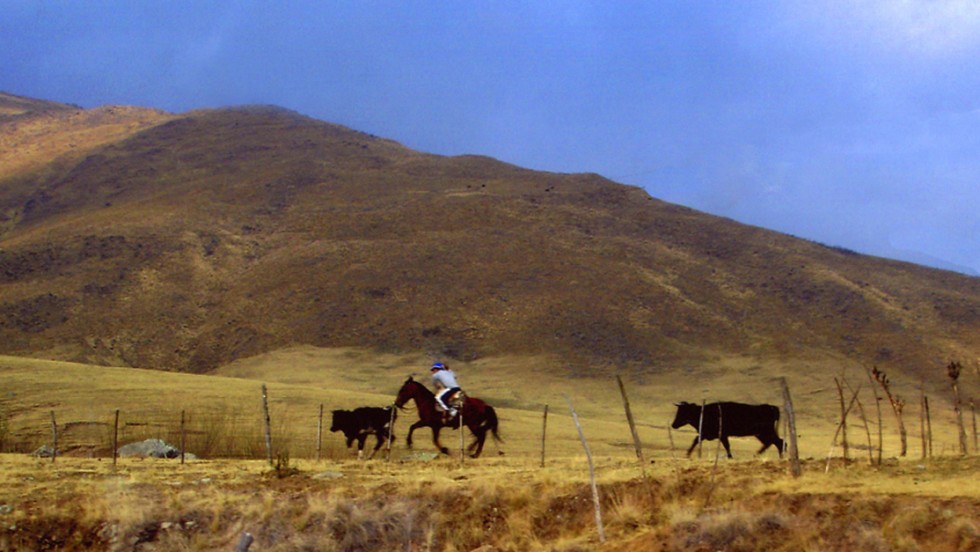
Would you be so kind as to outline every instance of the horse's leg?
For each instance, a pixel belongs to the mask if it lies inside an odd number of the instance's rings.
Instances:
[[[471,446],[471,448],[475,446],[476,448],[475,452],[470,456],[473,458],[477,458],[481,455],[484,445],[486,437],[487,430],[481,427],[478,427],[474,430],[472,427],[471,430],[475,437],[474,443]]]
[[[407,436],[406,443],[408,448],[412,448],[413,443],[412,438],[413,433],[416,429],[427,426],[426,424],[420,420],[410,426]]]
[[[437,449],[442,453],[447,455],[451,453],[448,448],[441,445],[439,441],[439,434],[441,430],[441,426],[437,424],[431,426],[433,434],[433,442]]]

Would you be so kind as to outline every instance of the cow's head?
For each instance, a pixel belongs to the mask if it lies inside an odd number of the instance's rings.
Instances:
[[[345,425],[349,415],[349,411],[343,410],[332,410],[332,423],[329,431],[333,432],[342,431]]]
[[[672,424],[672,428],[677,429],[687,424],[697,427],[699,420],[701,407],[698,405],[686,402],[675,403],[677,410],[675,418]]]

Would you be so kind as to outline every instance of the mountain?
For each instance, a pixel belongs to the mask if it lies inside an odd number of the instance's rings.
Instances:
[[[482,156],[445,157],[413,151],[397,143],[271,106],[251,106],[170,114],[156,110],[122,106],[87,109],[0,94],[0,353],[202,373],[241,358],[293,345],[358,346],[389,352],[421,351],[462,360],[501,355],[546,355],[577,373],[612,367],[644,372],[739,357],[791,362],[803,359],[883,365],[911,374],[940,369],[948,359],[980,357],[980,278],[859,254],[720,218],[653,198],[644,191],[593,175],[534,172]]]

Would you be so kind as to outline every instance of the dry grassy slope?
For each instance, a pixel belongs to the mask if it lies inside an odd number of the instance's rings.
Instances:
[[[422,154],[385,140],[274,108],[252,107],[165,115],[138,110],[116,112],[118,135],[96,130],[104,119],[93,116],[84,156],[52,155],[49,163],[0,173],[0,352],[101,363],[198,371],[292,344],[371,347],[390,352],[426,351],[448,358],[470,359],[506,354],[554,354],[576,372],[626,366],[636,372],[689,366],[745,356],[767,360],[824,359],[832,362],[877,363],[891,373],[941,370],[946,359],[980,357],[980,279],[864,256],[721,219],[651,198],[645,192],[591,175],[537,173],[478,156],[444,157]],[[50,138],[78,135],[79,127],[65,122],[63,135],[49,125]],[[19,126],[51,115],[43,112],[18,115]],[[18,155],[21,146],[4,138],[3,156]],[[7,120],[2,135],[12,134]]]

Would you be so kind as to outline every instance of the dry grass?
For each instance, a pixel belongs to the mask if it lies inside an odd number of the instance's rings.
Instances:
[[[325,431],[322,462],[313,461],[316,413],[321,402],[327,409],[389,403],[408,372],[426,367],[426,357],[372,355],[363,351],[295,348],[235,363],[210,376],[81,365],[5,357],[0,359],[0,385],[11,438],[22,451],[50,441],[50,410],[67,429],[62,442],[73,456],[47,459],[8,454],[0,457],[0,549],[214,550],[231,548],[244,530],[254,533],[261,550],[473,550],[488,544],[495,550],[799,550],[890,549],[969,550],[978,546],[979,458],[951,456],[957,433],[950,419],[937,418],[932,426],[949,454],[927,461],[888,458],[897,450],[897,436],[886,442],[886,465],[870,468],[864,460],[824,467],[833,426],[834,397],[816,376],[791,380],[801,426],[804,476],[794,480],[773,452],[757,458],[753,439],[732,439],[736,461],[723,460],[714,469],[715,442],[709,442],[700,461],[671,451],[665,427],[672,414],[671,400],[709,392],[697,381],[682,389],[673,378],[627,383],[649,464],[638,466],[615,382],[596,378],[553,378],[546,359],[499,359],[455,366],[472,392],[500,406],[503,457],[490,445],[479,460],[434,457],[426,430],[416,435],[417,451],[407,451],[402,443],[413,412],[404,411],[395,427],[399,438],[389,461],[356,462],[339,436]],[[209,443],[214,456],[264,457],[260,418],[260,380],[270,389],[274,447],[289,467],[277,473],[263,460],[209,459],[187,462],[121,458],[115,470],[108,456],[106,425],[95,430],[78,422],[107,421],[117,407],[130,422],[140,414],[161,423],[127,428],[128,437],[171,437],[181,409],[189,413],[189,425],[202,433],[187,448],[193,453]],[[736,367],[713,375],[711,386],[753,401],[770,399],[773,370],[757,366],[749,378]],[[565,398],[574,402],[594,456],[608,543],[598,546],[587,464]],[[540,467],[541,408],[550,403],[546,466]],[[692,433],[674,432],[678,448],[687,446]],[[457,433],[447,431],[443,442],[456,447]]]
[[[607,459],[599,477],[607,544],[598,546],[587,474],[573,459],[557,461],[545,469],[530,469],[523,462],[501,459],[459,466],[455,461],[297,461],[297,474],[279,479],[264,462],[233,460],[196,461],[182,466],[172,461],[122,459],[115,470],[109,461],[63,457],[54,463],[21,455],[2,455],[0,505],[7,506],[0,518],[0,548],[9,549],[44,540],[54,549],[214,550],[231,548],[243,530],[254,534],[262,550],[474,550],[486,544],[497,550],[718,550],[803,550],[892,549],[970,550],[979,544],[976,520],[980,510],[980,490],[963,485],[955,495],[942,488],[933,493],[932,481],[951,471],[969,470],[975,479],[980,465],[976,459],[946,459],[925,465],[926,477],[911,494],[901,482],[909,476],[901,469],[848,468],[879,491],[852,493],[848,478],[822,477],[818,465],[809,465],[798,481],[755,461],[735,462],[722,466],[711,504],[703,503],[712,477],[710,464],[685,461],[658,461],[644,478],[629,458]]]

